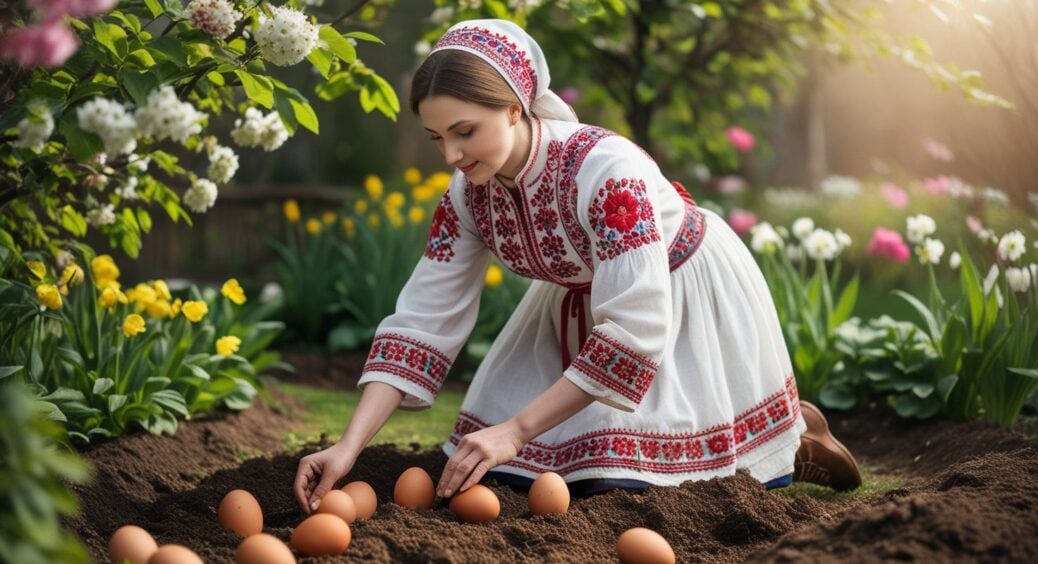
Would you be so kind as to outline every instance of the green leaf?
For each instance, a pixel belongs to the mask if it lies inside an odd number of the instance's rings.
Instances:
[[[61,215],[61,225],[72,234],[77,237],[81,237],[86,234],[87,224],[84,217],[70,205],[66,205],[62,208]]]
[[[166,12],[172,19],[179,20],[187,19],[187,13],[181,1],[182,0],[161,0]]]
[[[937,390],[942,403],[946,403],[956,384],[959,380],[959,376],[956,374],[951,374],[940,379],[937,384]]]
[[[93,24],[94,36],[97,42],[106,48],[111,54],[118,55],[114,39],[110,33],[110,29],[107,23],[100,19],[94,19]]]
[[[22,370],[23,366],[0,366],[0,380],[8,377]]]
[[[137,220],[140,227],[142,231],[146,233],[150,232],[152,225],[152,219],[149,213],[146,209],[142,208],[138,208],[136,212],[137,214]]]
[[[941,332],[934,316],[926,306],[919,300],[912,295],[901,290],[894,290],[894,293],[909,303],[922,317],[928,328],[928,332],[932,340],[936,341],[940,338]]]
[[[383,41],[377,37],[369,33],[359,31],[355,31],[344,34],[345,37],[365,41],[372,42],[384,45]]]
[[[269,109],[273,107],[274,103],[274,92],[273,85],[269,78],[261,75],[257,75],[241,70],[236,70],[235,73],[241,81],[246,94],[249,99],[264,106]]]
[[[155,65],[156,63],[152,55],[145,49],[137,49],[128,55],[127,59],[135,63],[142,68],[149,68]]]
[[[829,319],[829,331],[831,332],[838,326],[850,318],[856,303],[859,287],[859,277],[855,276],[847,285],[841,295]]]
[[[706,2],[701,4],[701,6],[708,17],[717,18],[722,18],[724,15],[723,10],[719,4],[715,2]]]
[[[65,138],[67,148],[77,162],[84,162],[89,160],[104,150],[103,144],[98,136],[92,133],[85,132],[74,123],[76,119],[70,115],[68,120],[62,119],[59,123],[58,129]]]
[[[330,52],[320,48],[313,48],[307,57],[307,60],[309,60],[323,77],[327,79],[331,70],[332,56]]]
[[[127,91],[133,99],[136,105],[142,106],[146,103],[148,94],[160,85],[155,76],[149,72],[142,73],[132,69],[124,69],[117,74]]]
[[[156,18],[164,13],[165,11],[161,5],[159,4],[158,0],[144,0],[145,4],[151,13],[152,17]]]
[[[325,25],[320,27],[319,34],[320,39],[326,43],[331,51],[333,53],[345,62],[351,64],[356,61],[357,57],[356,49],[352,43],[343,37],[340,33],[330,26]]]
[[[857,402],[857,400],[853,392],[845,388],[828,385],[820,391],[819,400],[825,407],[834,409],[847,410],[853,408]]]
[[[287,92],[280,89],[274,90],[275,108],[282,120],[289,135],[293,135],[298,128],[298,121],[296,117],[295,111],[292,105],[292,101]]]
[[[188,66],[188,55],[181,40],[174,37],[167,36],[163,36],[148,43],[146,47],[149,51],[160,56],[165,60],[175,63],[178,68],[183,68]]]
[[[294,111],[294,114],[299,124],[306,128],[315,134],[319,134],[319,125],[317,116],[310,104],[305,102],[298,102],[294,99],[290,99],[290,104]]]
[[[92,391],[93,395],[102,395],[106,392],[111,389],[115,386],[115,382],[110,378],[98,378],[94,383]]]

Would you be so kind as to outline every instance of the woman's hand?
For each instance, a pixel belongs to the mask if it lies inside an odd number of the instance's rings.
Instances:
[[[350,453],[346,447],[340,442],[326,449],[306,456],[300,459],[294,484],[294,492],[298,502],[304,513],[309,514],[316,510],[321,500],[334,486],[337,481],[346,475],[355,463],[356,455]]]
[[[501,424],[492,426],[466,435],[462,438],[455,453],[448,462],[444,469],[437,487],[437,494],[441,497],[449,497],[455,493],[463,491],[478,483],[490,469],[510,461],[519,453],[526,441],[522,439],[518,424],[512,419]]]

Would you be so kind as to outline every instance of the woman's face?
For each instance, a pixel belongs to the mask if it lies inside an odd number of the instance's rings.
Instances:
[[[511,109],[493,109],[445,95],[433,95],[421,101],[418,106],[420,118],[424,127],[443,155],[448,165],[460,169],[472,184],[482,184],[498,173],[515,176],[501,171],[513,158],[516,143],[515,130],[510,115]]]

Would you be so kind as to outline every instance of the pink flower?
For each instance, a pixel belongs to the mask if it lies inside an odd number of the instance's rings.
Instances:
[[[726,131],[726,136],[729,142],[740,152],[746,152],[752,149],[755,145],[755,138],[753,134],[746,130],[736,126],[731,126]]]
[[[741,177],[734,175],[727,175],[719,178],[717,185],[719,191],[723,194],[729,196],[735,195],[740,193],[746,188],[746,181]]]
[[[59,17],[66,14],[75,17],[91,16],[107,12],[117,4],[118,0],[27,0],[28,5],[36,9],[49,18],[53,16]]]
[[[923,184],[926,190],[930,192],[934,196],[939,196],[949,191],[952,181],[951,177],[941,176],[923,179]]]
[[[908,196],[907,192],[898,186],[890,182],[886,182],[880,188],[882,196],[894,207],[897,209],[904,209],[908,203]]]
[[[578,101],[580,97],[580,93],[578,89],[574,87],[566,87],[561,89],[558,93],[559,97],[566,103],[572,105]]]
[[[966,216],[966,224],[971,233],[978,233],[983,227],[981,220],[973,216]]]
[[[728,222],[732,228],[737,234],[742,235],[748,232],[751,228],[757,224],[758,220],[757,216],[751,212],[740,209],[734,209],[729,213]]]
[[[59,19],[53,19],[35,27],[28,27],[15,29],[7,34],[0,46],[0,56],[17,60],[22,67],[42,66],[47,67],[59,67],[78,49],[78,41],[76,35]]]
[[[931,138],[923,138],[922,143],[924,148],[930,156],[936,160],[940,160],[946,162],[950,162],[954,160],[954,155],[950,149],[945,145]]]
[[[871,255],[885,256],[897,262],[906,262],[910,256],[910,251],[901,236],[899,232],[880,227],[876,227],[872,239],[866,249],[867,253]]]

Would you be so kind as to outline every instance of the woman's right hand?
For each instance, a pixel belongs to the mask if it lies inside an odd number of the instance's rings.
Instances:
[[[316,510],[323,496],[329,492],[340,479],[346,475],[355,463],[356,455],[350,454],[345,446],[340,442],[328,448],[306,456],[300,459],[294,484],[294,492],[298,502],[304,513],[309,514]]]

